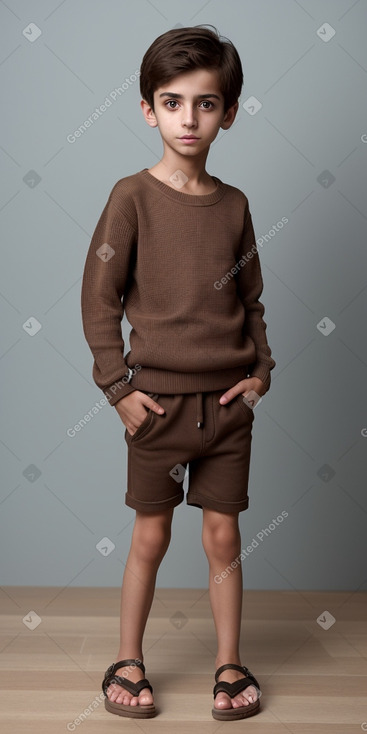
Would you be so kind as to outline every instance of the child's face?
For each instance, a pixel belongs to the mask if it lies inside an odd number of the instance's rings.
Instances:
[[[182,155],[192,157],[197,155],[208,149],[216,137],[220,128],[228,129],[233,122],[238,108],[238,102],[224,114],[224,99],[219,87],[218,73],[214,70],[200,69],[180,74],[154,92],[154,110],[142,99],[141,106],[146,120],[151,127],[158,126],[165,148],[167,147]],[[185,135],[196,136],[190,141],[183,139]]]

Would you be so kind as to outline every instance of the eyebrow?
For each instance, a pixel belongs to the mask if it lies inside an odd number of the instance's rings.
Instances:
[[[171,92],[164,92],[166,93],[161,93],[159,96],[160,98],[165,96],[170,97],[177,99],[183,99],[184,97],[183,95]],[[220,102],[220,97],[216,94],[211,93],[207,94],[200,94],[195,97],[198,99],[211,98],[215,98],[219,100]]]

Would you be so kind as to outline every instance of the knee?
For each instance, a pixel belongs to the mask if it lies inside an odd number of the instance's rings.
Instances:
[[[224,562],[231,560],[237,556],[241,549],[241,541],[240,532],[238,526],[226,521],[225,522],[211,523],[203,526],[203,535],[202,537],[204,550],[209,558],[215,558]]]
[[[144,521],[136,524],[134,529],[133,538],[133,543],[135,551],[141,561],[149,563],[159,561],[162,559],[169,545],[171,537],[171,529],[170,524],[151,518],[146,518]]]

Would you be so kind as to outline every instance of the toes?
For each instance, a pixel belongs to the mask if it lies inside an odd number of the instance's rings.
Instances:
[[[247,706],[252,703],[256,702],[258,697],[257,690],[254,686],[250,686],[232,700],[232,706],[235,708],[242,706]]]
[[[258,692],[256,687],[254,686],[249,686],[243,693],[244,698],[250,703],[254,703],[257,700],[258,696]]]
[[[121,689],[120,689],[116,698],[115,697],[115,702],[119,704],[129,705],[130,701],[131,696],[125,691]]]
[[[149,689],[145,688],[147,689],[142,689],[142,690],[139,695],[138,703],[142,705],[148,705],[153,703],[153,698],[151,693]]]
[[[236,698],[232,699],[232,706],[233,708],[237,708],[249,705],[249,703],[247,699],[241,696],[237,696]]]
[[[131,696],[128,692],[124,690],[119,686],[112,684],[107,690],[107,695],[110,701],[120,704],[129,705]]]
[[[107,689],[107,695],[110,701],[115,702],[118,695],[119,695],[120,691],[115,685],[110,685]]]
[[[153,703],[153,699],[150,690],[147,688],[143,689],[138,696],[133,696],[121,687],[115,684],[111,684],[107,690],[107,695],[110,701],[119,704],[134,706],[141,705],[148,705]]]
[[[223,692],[217,694],[216,699],[215,697],[214,707],[220,709],[226,709],[231,708],[231,700],[229,696]]]

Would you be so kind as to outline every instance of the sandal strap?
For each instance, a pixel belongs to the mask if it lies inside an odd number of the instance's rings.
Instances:
[[[219,692],[223,692],[227,694],[232,698],[233,698],[248,687],[253,684],[252,679],[246,677],[240,680],[230,683],[223,681],[215,684],[213,689],[213,693],[214,699]]]
[[[125,677],[119,676],[115,674],[119,668],[133,665],[140,668],[145,675],[145,667],[142,661],[135,659],[125,659],[112,664],[106,671],[102,685],[103,692],[107,695],[107,689],[112,681],[122,686],[132,694],[137,696],[143,688],[149,688],[153,694],[153,690],[149,682],[146,678],[136,683],[129,681]]]
[[[219,667],[216,672],[215,674],[215,678],[216,682],[218,681],[218,677],[219,677],[221,673],[228,669],[231,669],[236,670],[240,672],[245,672],[246,675],[248,671],[248,669],[244,667],[246,666],[241,666],[236,664],[232,664],[228,663],[230,664],[225,664]]]
[[[232,698],[234,697],[251,685],[255,685],[260,692],[260,686],[256,678],[246,666],[240,666],[236,664],[225,664],[218,668],[215,674],[216,685],[214,687],[213,691],[214,697],[221,691],[227,693]],[[218,678],[226,669],[231,669],[236,670],[245,674],[245,677],[232,683],[224,681],[218,682]]]
[[[142,689],[148,688],[153,694],[153,689],[146,677],[137,683],[130,682],[125,678],[116,675],[109,681],[108,685],[104,684],[104,693],[106,694],[107,689],[109,684],[112,682],[122,686],[126,690],[134,696],[138,696]]]
[[[127,666],[134,665],[142,670],[143,673],[145,673],[145,668],[144,663],[140,660],[136,658],[137,659],[127,659],[119,661],[116,663],[112,664],[108,670],[115,668],[114,672],[121,667],[125,667]]]

